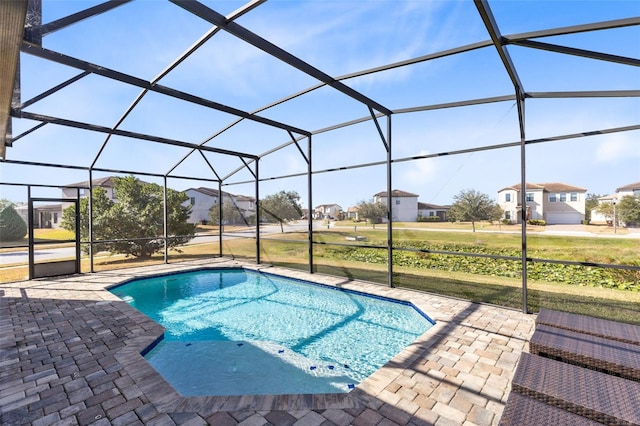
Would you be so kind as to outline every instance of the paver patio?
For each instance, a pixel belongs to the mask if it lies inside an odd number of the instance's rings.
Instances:
[[[519,357],[534,329],[534,317],[517,311],[422,293],[280,268],[249,264],[227,259],[210,260],[112,271],[0,285],[0,424],[5,425],[174,425],[353,425],[493,425],[498,423],[510,390],[510,385]],[[436,325],[348,394],[217,397],[181,397],[145,360],[139,353],[162,335],[162,327],[110,293],[106,288],[124,280],[150,275],[216,266],[244,266],[279,274],[411,301],[436,321]]]

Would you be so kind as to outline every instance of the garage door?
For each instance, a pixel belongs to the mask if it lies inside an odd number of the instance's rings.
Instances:
[[[582,219],[581,213],[571,212],[555,212],[551,213],[546,213],[547,219],[547,224],[580,224]]]

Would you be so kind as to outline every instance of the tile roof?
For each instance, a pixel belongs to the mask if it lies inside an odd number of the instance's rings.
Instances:
[[[548,192],[586,192],[587,190],[583,188],[562,183],[558,182],[542,183],[530,183],[526,182],[526,190],[542,190]],[[498,191],[499,192],[506,190],[520,190],[521,186],[520,184],[517,184],[504,188]]]
[[[92,186],[109,187],[114,187],[115,184],[113,180],[114,176],[105,177],[91,180]],[[75,183],[68,184],[64,187],[89,187],[89,180]]]
[[[391,191],[392,197],[417,197],[420,195],[400,190],[395,189]],[[387,197],[387,193],[385,190],[374,195],[374,197]]]
[[[420,202],[418,202],[418,209],[422,209],[441,210],[448,210],[451,208],[447,206],[442,206],[428,203]]]
[[[623,186],[620,187],[616,189],[616,193],[622,191],[630,191],[640,189],[640,182],[637,182]]]

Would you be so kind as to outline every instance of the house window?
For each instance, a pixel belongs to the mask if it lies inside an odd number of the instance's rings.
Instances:
[[[557,200],[557,194],[553,193],[550,193],[549,196],[549,202],[556,202]]]
[[[577,201],[578,201],[578,194],[575,192],[571,192],[570,195],[570,201],[574,202]]]
[[[190,197],[190,203],[191,205],[195,205],[195,197]]]
[[[510,193],[506,193],[505,196],[505,202],[510,202],[511,200],[511,195]]]
[[[58,214],[59,213],[55,212],[53,214],[53,223],[56,224],[58,223]]]
[[[511,212],[509,211],[505,211],[505,218],[506,220],[510,220],[511,218]]]
[[[534,200],[534,194],[532,193],[526,193],[526,201],[529,202],[533,202]]]
[[[565,193],[560,193],[560,202],[566,202],[567,198],[567,194]]]
[[[637,197],[638,196],[640,196],[640,189],[634,189],[633,191],[633,195]]]
[[[396,199],[395,202],[396,205],[399,205],[400,203],[400,199]]]

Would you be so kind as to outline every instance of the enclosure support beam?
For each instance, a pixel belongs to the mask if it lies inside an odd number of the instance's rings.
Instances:
[[[525,125],[525,97],[518,93],[518,114],[520,118],[520,125],[521,145],[520,149],[521,165],[521,190],[520,194],[521,214],[521,241],[522,285],[522,309],[524,313],[528,313],[527,286],[527,237],[526,226],[527,222],[526,185],[526,148]]]
[[[85,71],[134,86],[152,91],[169,97],[178,99],[208,108],[223,112],[273,127],[291,131],[299,134],[308,135],[308,131],[291,126],[259,116],[222,104],[158,84],[153,84],[140,78],[91,63],[54,51],[42,48],[25,42],[21,47],[21,51],[34,56],[40,58]],[[189,148],[198,148],[205,149],[205,146],[194,145]],[[249,159],[254,156],[246,155]]]
[[[201,3],[196,1],[176,0],[170,0],[174,3],[197,16],[221,28],[240,39],[252,45],[283,62],[326,84],[361,103],[377,110],[385,114],[389,114],[392,112],[385,107],[348,86],[307,63],[295,56],[233,21],[229,21],[222,15],[212,9]]]
[[[39,30],[40,32],[40,36],[44,36],[48,34],[64,28],[91,17],[107,12],[132,0],[110,0],[97,5],[49,23],[42,26]]]
[[[506,40],[502,37],[490,7],[487,0],[473,0],[476,6],[506,71],[512,82],[516,96],[517,102],[520,135],[521,157],[521,183],[520,202],[521,206],[522,264],[522,300],[523,312],[527,314],[527,244],[526,221],[526,177],[525,162],[526,140],[525,125],[524,104],[526,93],[505,44]]]
[[[164,245],[164,264],[168,264],[168,214],[167,183],[167,178],[165,175],[163,178],[163,223]]]
[[[90,264],[90,272],[93,273],[95,272],[94,267],[94,258],[93,241],[94,243],[93,234],[93,186],[92,171],[93,170],[89,169],[89,188],[88,211],[89,216],[88,221],[89,252]]]
[[[308,138],[308,142],[307,155],[306,159],[308,164],[307,171],[308,198],[307,202],[308,206],[307,218],[308,226],[308,254],[309,274],[314,272],[313,266],[314,262],[313,253],[313,223],[311,213],[313,196],[312,167],[312,138],[311,134]]]
[[[81,220],[80,203],[81,199],[80,194],[80,189],[76,187],[76,193],[75,216],[75,241],[76,239],[75,248],[75,252],[77,264],[77,272],[82,274],[81,253]]]
[[[386,144],[387,154],[387,190],[388,198],[387,196],[388,224],[387,228],[388,250],[388,283],[389,287],[393,287],[393,233],[392,200],[392,161],[391,138],[391,115],[387,115],[387,140]]]
[[[261,263],[260,252],[260,231],[261,217],[260,213],[261,211],[260,207],[259,188],[259,158],[255,162],[255,187],[256,209],[256,263],[259,264]]]
[[[28,245],[29,247],[28,252],[29,280],[35,275],[34,270],[34,263],[35,258],[34,251],[34,234],[33,205],[31,193],[31,186],[27,186],[28,212]]]
[[[219,256],[222,257],[223,249],[223,233],[222,222],[223,218],[222,197],[222,182],[218,180],[218,218],[219,232],[218,230],[219,238]]]

